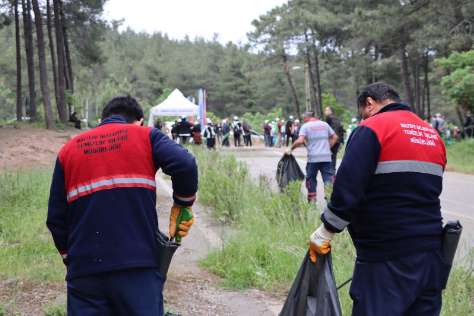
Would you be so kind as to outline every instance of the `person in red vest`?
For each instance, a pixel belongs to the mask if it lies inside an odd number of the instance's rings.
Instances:
[[[174,193],[173,197],[174,203],[170,217],[170,235],[175,236],[178,217],[182,208],[191,209],[196,197],[198,174],[195,159],[190,153],[156,128],[142,127],[144,114],[141,105],[130,95],[120,95],[111,99],[103,109],[101,122],[97,127],[70,140],[59,152],[53,175],[46,223],[67,268],[67,312],[69,316],[80,315],[163,315],[163,287],[166,277],[157,272],[158,258],[155,236],[158,226],[156,207],[156,188],[155,175],[158,169],[171,176]],[[179,236],[185,237],[195,219],[179,223]]]
[[[446,164],[446,153],[444,145],[435,129],[414,114],[409,106],[402,102],[396,90],[384,83],[375,83],[366,87],[358,97],[359,112],[364,120],[350,135],[344,156],[334,183],[331,199],[321,217],[323,224],[310,236],[310,252],[312,260],[316,260],[315,252],[326,254],[335,233],[340,233],[347,227],[353,241],[357,254],[350,294],[353,301],[353,316],[408,315],[438,316],[440,312],[442,303],[442,291],[446,286],[451,267],[445,261],[441,252],[442,222],[440,199],[443,176]]]

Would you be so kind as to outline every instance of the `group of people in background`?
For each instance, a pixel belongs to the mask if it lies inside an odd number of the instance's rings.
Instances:
[[[166,134],[170,132],[173,140],[181,144],[189,144],[202,145],[204,143],[209,149],[213,149],[218,143],[223,147],[230,147],[229,137],[231,134],[231,130],[234,137],[234,147],[242,147],[242,137],[244,146],[252,146],[251,134],[252,130],[250,124],[244,121],[240,121],[237,116],[234,117],[234,121],[230,124],[228,119],[224,119],[222,123],[217,118],[215,122],[209,118],[206,119],[206,124],[203,130],[201,127],[201,118],[197,116],[197,120],[193,123],[189,122],[184,114],[180,119],[176,120],[169,130],[159,117],[154,127]]]
[[[466,138],[470,138],[474,137],[474,118],[468,110],[466,117],[463,127],[464,127],[464,132],[461,127],[456,126],[452,127],[450,124],[445,122],[445,117],[438,113],[432,117],[431,122],[427,119],[424,121],[428,123],[438,132],[442,139],[449,142],[453,140],[460,141]]]
[[[289,116],[288,120],[285,124],[285,120],[278,118],[271,122],[265,120],[263,128],[265,143],[265,147],[273,147],[280,148],[284,146],[288,147],[292,146],[299,137],[302,126],[299,119],[294,120],[294,116]],[[336,144],[330,148],[333,173],[335,175],[336,165],[337,153],[342,147],[345,141],[344,136],[346,132],[341,119],[334,114],[334,109],[331,107],[326,107],[325,111],[326,117],[325,121],[332,129],[337,136],[338,136]],[[355,118],[352,121],[354,128],[357,126],[357,122]],[[321,116],[314,120],[324,121],[323,117]],[[304,147],[307,144],[303,143]]]
[[[277,118],[270,123],[269,120],[265,120],[263,128],[264,135],[265,147],[275,147],[280,148],[286,144],[287,148],[290,144],[290,139],[292,145],[298,137],[301,126],[299,119],[294,120],[294,116],[290,116],[286,124],[284,119]]]
[[[201,145],[204,143],[208,148],[213,149],[218,144],[223,147],[230,147],[230,135],[233,135],[235,147],[252,146],[252,127],[248,122],[239,120],[239,117],[235,116],[230,124],[229,119],[223,119],[222,124],[218,118],[214,121],[208,118],[202,131],[200,117],[193,123],[188,121],[185,115],[182,118],[175,121],[170,130],[163,121],[159,118],[154,126],[166,134],[171,133],[173,140],[182,144],[190,144]],[[290,115],[287,121],[278,117],[273,121],[265,120],[262,131],[264,135],[264,143],[265,147],[273,147],[280,148],[283,146],[289,147],[298,139],[302,126],[299,120]],[[451,129],[451,125],[446,123],[444,117],[439,113],[432,117],[431,122],[427,119],[424,120],[431,125],[440,135],[445,141],[460,140],[466,138],[474,137],[474,118],[470,112],[467,112],[466,120],[464,126],[464,131],[456,125]],[[331,149],[331,157],[333,169],[335,175],[337,154],[359,123],[356,118],[352,118],[351,122],[346,130],[340,118],[335,115],[333,107],[326,107],[325,111],[326,119],[320,116],[317,119],[321,121],[325,121],[334,131],[338,138],[337,142]]]

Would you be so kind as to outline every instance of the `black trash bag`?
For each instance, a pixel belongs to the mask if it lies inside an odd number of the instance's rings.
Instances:
[[[165,316],[180,316],[182,315],[171,313],[172,312],[168,312],[163,315]]]
[[[290,182],[295,181],[301,181],[305,179],[305,176],[298,164],[294,156],[292,155],[290,156],[284,155],[281,159],[278,164],[276,176],[277,181],[279,186],[282,191]]]
[[[312,263],[308,251],[299,270],[295,280],[288,295],[285,303],[279,316],[342,316],[342,314],[333,272],[331,251],[325,255],[317,254],[317,259],[315,263]]]
[[[157,247],[158,267],[158,271],[163,278],[166,276],[173,256],[178,247],[180,247],[180,244],[172,241],[163,233],[158,229],[155,234],[155,238]]]

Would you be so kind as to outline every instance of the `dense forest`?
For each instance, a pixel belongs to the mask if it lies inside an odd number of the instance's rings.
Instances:
[[[122,21],[105,21],[103,15],[105,0],[8,0],[1,2],[0,31],[0,121],[30,116],[30,121],[46,121],[48,128],[55,129],[57,124],[65,125],[73,108],[83,116],[87,107],[91,121],[97,117],[103,105],[113,96],[120,93],[129,93],[137,97],[146,110],[155,105],[175,88],[196,99],[199,88],[207,90],[207,109],[220,117],[259,113],[280,112],[285,116],[302,114],[308,103],[320,115],[325,105],[335,105],[346,112],[347,118],[357,114],[355,99],[363,87],[372,82],[383,81],[395,87],[403,98],[421,118],[428,117],[439,111],[450,121],[459,124],[468,108],[473,108],[474,85],[465,79],[472,74],[474,58],[464,58],[465,54],[472,54],[473,44],[474,0],[371,1],[367,0],[294,0],[272,9],[252,22],[254,30],[248,34],[249,43],[219,43],[218,24],[213,39],[193,38],[172,39],[160,32],[150,34],[129,29],[119,32]],[[451,80],[451,91],[447,79],[459,69],[464,71],[460,78]],[[463,97],[452,93],[464,88]],[[460,58],[468,61],[455,64]]]

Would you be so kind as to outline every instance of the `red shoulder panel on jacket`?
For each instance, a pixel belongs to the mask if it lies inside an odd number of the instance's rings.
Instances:
[[[428,124],[413,113],[408,111],[392,111],[378,114],[368,119],[363,121],[360,125],[369,127],[376,133],[382,148],[380,155],[379,161],[411,160],[434,163],[443,166],[444,170],[446,163],[446,153],[444,144],[435,130]]]

